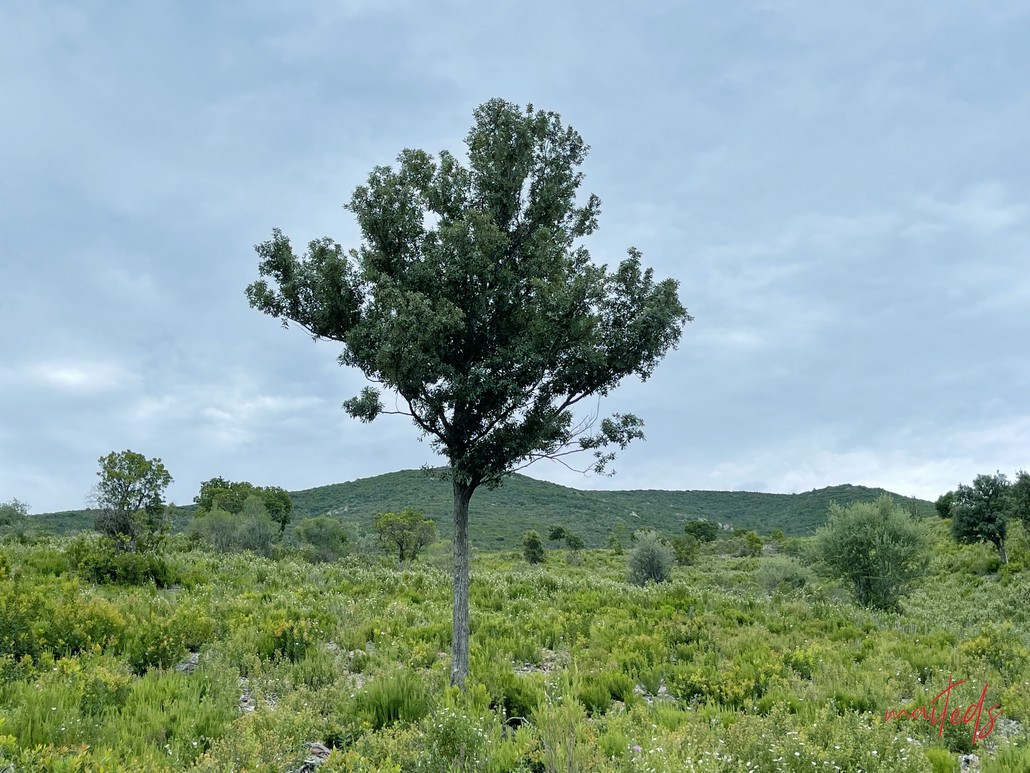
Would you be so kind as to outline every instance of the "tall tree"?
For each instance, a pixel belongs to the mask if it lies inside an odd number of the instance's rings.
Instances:
[[[100,511],[96,517],[96,527],[98,531],[119,541],[122,546],[131,549],[145,549],[156,546],[168,526],[163,496],[173,479],[159,458],[147,459],[141,454],[127,450],[123,452],[113,452],[99,459],[100,469],[97,474],[100,479],[91,496],[92,502]]]
[[[952,517],[951,533],[957,542],[968,544],[984,541],[992,543],[996,548],[1002,563],[1007,563],[1007,553],[1005,543],[1007,532],[1007,512],[1010,506],[1008,496],[1009,485],[1005,475],[999,472],[993,475],[978,475],[970,486],[961,484],[957,487],[951,509]]]
[[[554,113],[516,106],[495,98],[479,107],[467,139],[468,167],[444,150],[436,159],[422,150],[403,150],[396,169],[379,165],[355,192],[346,208],[355,215],[363,236],[360,248],[346,251],[329,237],[310,242],[302,258],[295,254],[288,238],[276,229],[271,240],[257,246],[261,278],[246,289],[250,305],[274,317],[295,322],[315,337],[343,343],[340,364],[358,367],[374,385],[343,404],[352,416],[368,423],[381,414],[406,414],[447,460],[454,499],[452,684],[463,684],[468,670],[469,608],[468,514],[471,497],[480,486],[496,487],[505,475],[541,458],[561,459],[578,450],[595,453],[594,469],[602,472],[615,455],[609,449],[643,437],[641,419],[628,413],[601,420],[573,418],[573,408],[588,398],[609,394],[627,375],[646,379],[669,349],[675,347],[689,316],[679,299],[675,280],[656,281],[634,248],[613,272],[592,263],[588,251],[576,242],[596,230],[601,201],[592,194],[581,207],[576,200],[588,145]],[[379,390],[394,391],[397,399],[385,407]]]

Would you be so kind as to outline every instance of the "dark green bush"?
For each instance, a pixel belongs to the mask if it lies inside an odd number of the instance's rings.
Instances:
[[[112,539],[104,537],[94,538],[85,537],[74,540],[67,550],[67,557],[82,577],[96,583],[114,583],[128,585],[142,585],[153,581],[157,587],[165,588],[173,583],[171,570],[163,557],[153,552],[142,553],[123,549]]]
[[[523,543],[523,554],[526,561],[532,564],[542,563],[545,559],[544,547],[539,535],[536,531],[529,531],[526,536]]]

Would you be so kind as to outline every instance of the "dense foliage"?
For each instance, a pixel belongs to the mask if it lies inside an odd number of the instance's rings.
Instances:
[[[421,512],[409,509],[399,512],[382,513],[376,516],[374,528],[381,546],[385,551],[397,553],[399,563],[415,560],[423,549],[436,539],[436,527],[433,521],[425,518]]]
[[[1023,773],[1030,768],[1030,696],[1030,574],[1019,569],[1027,557],[1027,538],[1018,522],[1009,536],[1011,563],[1003,568],[992,547],[952,543],[945,523],[935,520],[927,575],[892,613],[875,612],[849,602],[841,588],[806,567],[807,541],[790,547],[791,556],[725,557],[726,539],[705,545],[694,567],[673,567],[668,582],[639,588],[626,580],[626,559],[604,551],[585,551],[582,566],[552,561],[529,567],[518,552],[483,554],[474,562],[472,666],[465,695],[448,689],[449,573],[435,566],[442,554],[399,570],[392,559],[352,556],[334,563],[309,564],[288,551],[275,560],[192,548],[179,536],[166,545],[167,579],[154,585],[94,584],[81,563],[97,538],[5,540],[0,549],[0,769],[85,771],[280,771],[300,769],[314,741],[333,750],[319,771],[637,771],[716,773],[834,771],[909,773],[956,770],[958,753],[976,752],[983,773]],[[972,744],[973,723],[938,727],[924,720],[884,719],[886,710],[930,705],[951,677],[964,682],[951,692],[950,707],[975,705],[987,684],[981,732],[991,705],[1002,713],[987,739]]]
[[[1003,473],[977,475],[971,485],[960,484],[955,492],[951,508],[951,529],[953,537],[960,543],[989,542],[995,546],[1003,564],[1007,562],[1006,540],[1010,505],[1008,480]]]
[[[648,582],[662,583],[668,580],[672,569],[674,558],[674,550],[655,533],[649,531],[640,535],[628,558],[629,572],[629,581],[637,585],[644,585]]]
[[[98,531],[115,541],[120,547],[135,550],[149,550],[155,548],[170,528],[163,498],[165,491],[173,479],[159,458],[147,459],[141,454],[128,450],[122,452],[113,452],[99,459],[100,469],[97,473],[99,480],[91,496],[96,509],[95,526]]]
[[[852,586],[859,602],[883,609],[892,608],[914,579],[925,570],[927,543],[924,526],[896,504],[893,499],[885,496],[873,503],[856,503],[846,507],[832,505],[827,523],[815,535],[815,549],[820,559],[838,576],[846,579]]]
[[[246,481],[232,482],[220,477],[216,477],[202,483],[198,494],[193,500],[197,507],[195,516],[202,517],[214,510],[220,510],[231,515],[259,515],[252,509],[258,504],[261,509],[260,515],[265,515],[277,524],[279,531],[283,532],[292,518],[293,502],[288,492],[280,487],[272,486],[263,487],[254,485]],[[245,514],[249,501],[252,511]]]

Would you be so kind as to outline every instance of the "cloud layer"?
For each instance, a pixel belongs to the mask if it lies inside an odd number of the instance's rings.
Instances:
[[[0,227],[5,233],[0,291],[0,501],[17,496],[38,511],[81,507],[102,455],[127,448],[162,458],[175,478],[171,498],[188,503],[203,480],[217,475],[298,489],[439,461],[404,420],[387,417],[367,426],[349,420],[338,407],[365,382],[334,363],[337,350],[249,310],[242,289],[257,276],[253,246],[279,226],[298,243],[327,234],[352,247],[361,237],[342,205],[375,165],[391,162],[404,147],[460,151],[475,105],[495,96],[558,111],[592,145],[584,187],[604,201],[600,231],[586,242],[596,261],[614,263],[634,244],[661,276],[675,276],[695,321],[648,384],[627,383],[599,409],[633,411],[646,419],[648,441],[623,452],[615,479],[581,478],[556,465],[536,465],[528,473],[578,487],[798,490],[852,481],[930,498],[979,473],[1030,467],[1026,441],[1030,427],[1030,166],[1024,129],[1030,122],[1027,4],[1006,0],[975,8],[959,4],[870,2],[849,7],[813,2],[597,4],[353,2],[123,5],[86,1],[9,4],[0,11],[0,85],[9,119],[0,123]]]

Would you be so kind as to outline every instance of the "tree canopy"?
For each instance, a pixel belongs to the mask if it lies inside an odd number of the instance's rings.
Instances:
[[[261,278],[246,288],[250,305],[286,323],[293,321],[316,338],[341,342],[340,364],[358,368],[372,384],[343,404],[350,415],[367,422],[382,414],[407,415],[447,460],[455,501],[455,573],[452,683],[464,683],[468,662],[468,502],[479,485],[496,486],[505,475],[541,458],[561,459],[580,450],[594,453],[593,469],[603,472],[614,455],[609,449],[643,437],[642,421],[633,414],[616,414],[597,423],[594,416],[576,419],[572,411],[585,399],[606,395],[629,375],[647,379],[667,351],[676,345],[689,315],[679,300],[674,279],[656,280],[634,247],[614,270],[593,263],[586,248],[576,243],[596,230],[601,202],[594,194],[576,203],[588,145],[555,114],[494,99],[479,107],[466,141],[468,166],[446,150],[434,157],[422,150],[402,150],[396,167],[376,166],[345,207],[355,215],[363,237],[359,248],[347,250],[328,237],[309,242],[306,253],[298,255],[282,231],[256,247]],[[395,400],[384,403],[383,392],[395,393]]]
[[[999,472],[993,475],[983,474],[976,476],[971,485],[959,484],[955,492],[952,507],[952,535],[958,543],[991,542],[997,550],[1002,563],[1007,563],[1007,554],[1005,544],[1007,533],[1007,518],[1010,505],[1008,497],[1009,484],[1006,476]]]
[[[193,499],[197,507],[197,516],[202,517],[213,510],[219,509],[233,515],[243,514],[249,500],[253,497],[258,498],[268,516],[279,525],[280,534],[292,518],[293,503],[287,491],[277,486],[259,487],[246,481],[232,482],[220,477],[216,477],[202,483],[198,495]]]
[[[436,527],[433,521],[425,518],[421,512],[409,509],[396,513],[383,513],[376,516],[374,528],[381,546],[388,551],[397,552],[399,562],[413,561],[424,547],[432,543],[436,537]]]
[[[123,452],[113,452],[99,459],[100,469],[97,473],[99,480],[91,496],[93,503],[100,511],[96,518],[97,530],[131,548],[146,548],[154,546],[168,527],[163,499],[164,493],[173,480],[160,458],[147,459],[141,454],[127,450]]]

